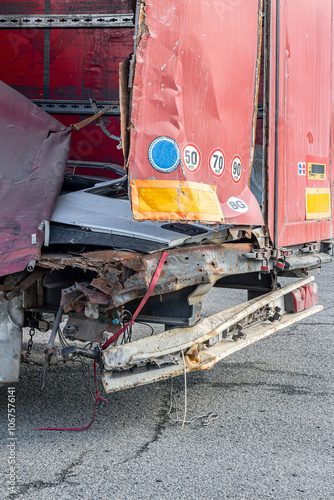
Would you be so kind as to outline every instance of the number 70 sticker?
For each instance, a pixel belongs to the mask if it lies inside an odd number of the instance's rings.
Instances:
[[[231,173],[232,179],[235,183],[239,183],[241,179],[243,167],[242,160],[239,155],[235,155],[232,160],[231,165]]]
[[[214,176],[219,177],[223,175],[225,168],[225,157],[224,152],[219,148],[215,148],[211,153],[209,157],[209,166],[210,170]]]

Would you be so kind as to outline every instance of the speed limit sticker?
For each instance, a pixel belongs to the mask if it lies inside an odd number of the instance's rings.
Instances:
[[[194,173],[198,171],[201,165],[202,157],[201,153],[198,147],[195,145],[191,143],[187,143],[183,148],[182,156],[183,158],[183,163],[187,171],[191,173]]]
[[[240,157],[240,156],[237,155],[233,157],[231,164],[231,171],[232,179],[235,183],[239,183],[241,179],[242,175],[242,167],[243,169],[242,161]]]
[[[216,177],[220,177],[223,175],[225,168],[225,157],[224,152],[219,148],[215,148],[211,153],[209,159],[209,166],[210,170]]]

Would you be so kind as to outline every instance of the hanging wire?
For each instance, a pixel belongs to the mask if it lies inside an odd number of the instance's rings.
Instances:
[[[181,430],[183,430],[185,424],[189,424],[193,423],[198,420],[203,420],[202,425],[207,426],[211,424],[211,422],[219,418],[219,415],[212,412],[207,413],[209,414],[195,416],[187,421],[188,404],[187,391],[187,386],[186,367],[184,355],[184,351],[181,350],[184,370],[184,412],[182,420],[179,418],[177,402],[175,397],[173,393],[173,379],[171,379],[170,394],[170,406],[168,411],[167,416],[172,422],[177,423],[182,421],[182,425]],[[177,416],[174,418],[170,415],[174,410]]]

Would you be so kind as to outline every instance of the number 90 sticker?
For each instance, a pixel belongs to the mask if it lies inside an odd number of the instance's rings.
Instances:
[[[215,148],[211,153],[209,157],[209,166],[210,170],[216,177],[220,177],[223,175],[225,168],[225,157],[224,152],[219,148]]]
[[[242,175],[242,171],[243,167],[241,158],[239,158],[241,157],[237,155],[233,157],[231,164],[231,171],[232,179],[235,183],[239,183],[241,179]]]
[[[191,143],[187,143],[183,148],[182,156],[183,158],[183,163],[187,171],[191,173],[194,173],[198,171],[201,165],[202,157],[201,153],[198,147],[195,145]]]

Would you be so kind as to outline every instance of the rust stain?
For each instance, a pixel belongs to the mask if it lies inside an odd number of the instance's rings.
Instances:
[[[212,368],[216,363],[216,358],[202,351],[199,354],[199,359],[197,362],[196,360],[191,358],[187,355],[185,356],[185,360],[186,366],[190,373],[191,372],[201,370],[208,370]]]

